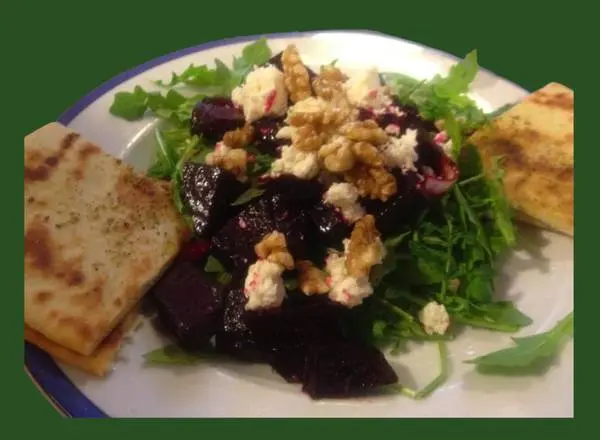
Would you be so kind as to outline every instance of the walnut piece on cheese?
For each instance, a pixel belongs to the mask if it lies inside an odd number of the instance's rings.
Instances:
[[[315,95],[326,100],[330,100],[344,93],[343,84],[349,78],[342,73],[339,69],[331,65],[321,67],[319,75],[313,80],[312,84]]]
[[[353,184],[357,187],[359,192],[362,197],[368,197],[371,199],[378,199],[384,202],[396,193],[397,189],[397,183],[395,177],[383,166],[371,166],[364,164],[360,164],[344,173],[344,177],[345,181]]]
[[[248,160],[248,154],[246,150],[239,148],[231,148],[223,142],[217,143],[213,152],[209,153],[206,158],[206,164],[220,167],[235,174],[239,180],[244,181],[247,179],[246,173]]]
[[[289,270],[294,268],[294,260],[287,248],[287,242],[284,234],[277,231],[273,231],[265,236],[260,242],[255,245],[255,252],[258,257],[280,265]]]
[[[295,45],[291,44],[283,51],[281,59],[283,71],[284,81],[287,91],[292,102],[297,102],[307,98],[312,95],[312,91],[308,71],[302,61]]]
[[[368,277],[371,269],[374,265],[381,264],[386,254],[385,247],[381,241],[380,234],[375,225],[375,218],[370,214],[363,217],[355,223],[347,246],[346,257],[346,267],[349,274],[355,278]]]

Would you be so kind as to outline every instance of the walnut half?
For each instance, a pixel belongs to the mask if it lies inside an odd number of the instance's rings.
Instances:
[[[380,234],[376,227],[375,218],[371,215],[366,215],[356,222],[349,240],[346,251],[346,268],[349,274],[355,278],[359,278],[368,276],[372,267],[375,265],[380,264],[385,256],[385,248],[382,243],[380,238]]]
[[[223,138],[223,142],[229,147],[234,149],[247,147],[252,141],[254,136],[254,129],[251,124],[247,124],[242,127],[225,133]]]
[[[312,91],[308,71],[301,59],[296,47],[293,44],[286,47],[282,54],[281,60],[284,76],[284,82],[292,102],[298,102],[312,95]]]
[[[324,294],[329,291],[329,287],[326,282],[327,275],[316,267],[311,261],[305,260],[300,260],[295,264],[298,271],[298,277],[299,287],[302,292],[307,295],[320,294]]]
[[[287,242],[284,234],[277,231],[273,231],[265,236],[260,242],[255,245],[255,252],[258,257],[279,264],[289,270],[294,269],[294,260],[287,248]]]

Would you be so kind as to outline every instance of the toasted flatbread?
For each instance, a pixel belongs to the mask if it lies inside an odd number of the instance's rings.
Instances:
[[[99,345],[91,355],[85,356],[65,348],[50,340],[38,332],[25,325],[25,340],[41,349],[58,361],[99,377],[103,377],[111,370],[114,361],[126,336],[134,327],[139,316],[135,308],[125,318]]]
[[[504,182],[507,196],[516,211],[516,218],[525,222],[568,235],[574,236],[574,91],[558,83],[550,83],[532,94],[484,127],[472,135],[470,141],[480,151],[485,169],[489,170],[495,157],[503,156],[502,166],[505,172]]]
[[[24,196],[25,209],[24,236],[25,266],[25,324],[53,342],[88,357],[134,306],[156,278],[160,276],[178,252],[189,231],[174,205],[168,184],[139,174],[77,133],[58,123],[51,123],[26,136],[24,141],[25,149]]]

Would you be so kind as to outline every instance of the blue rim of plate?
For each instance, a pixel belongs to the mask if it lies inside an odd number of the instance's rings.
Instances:
[[[103,83],[79,100],[62,114],[56,121],[66,126],[91,104],[103,95],[122,83],[152,68],[181,57],[211,49],[238,43],[253,41],[259,38],[274,39],[308,37],[319,34],[345,32],[359,34],[380,36],[416,45],[459,62],[460,58],[446,52],[408,40],[371,30],[354,29],[344,30],[338,30],[276,33],[234,37],[205,43],[183,49],[155,58],[128,70]],[[57,364],[52,357],[37,347],[25,342],[25,367],[34,382],[56,408],[66,416],[74,418],[105,418],[109,417],[76,387]],[[508,80],[501,78],[506,82],[527,92],[524,88]],[[486,69],[480,67],[480,71],[495,75]]]

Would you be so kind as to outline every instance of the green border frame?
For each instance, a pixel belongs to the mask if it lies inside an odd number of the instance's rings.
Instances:
[[[308,1],[286,4],[280,1],[244,2],[152,2],[107,0],[95,4],[62,0],[48,2],[30,1],[11,2],[2,13],[3,22],[0,28],[5,45],[3,75],[8,75],[3,93],[4,129],[9,135],[4,150],[6,164],[19,161],[21,137],[59,115],[79,98],[104,81],[127,69],[168,52],[212,40],[239,35],[301,30],[369,28],[412,40],[460,56],[477,47],[482,66],[530,90],[538,88],[552,80],[583,91],[585,74],[593,71],[594,57],[584,62],[585,44],[592,39],[594,28],[591,12],[583,11],[581,1],[553,6],[548,2],[531,1],[491,3],[466,1],[417,3],[380,1],[374,5],[362,4],[340,8],[334,3]],[[476,435],[504,437],[508,434],[562,436],[575,433],[573,421],[539,422],[442,421],[435,423],[405,420],[395,421],[315,421],[307,426],[302,421],[256,421],[255,429],[263,435],[278,428],[297,435],[305,425],[316,433],[336,432],[342,435],[455,436]],[[16,329],[23,331],[19,313],[7,313],[4,327],[6,355],[1,366],[5,383],[3,400],[9,411],[6,427],[18,429],[18,435],[47,433],[50,423],[53,431],[63,430],[60,416],[32,384],[22,368],[23,341]],[[22,243],[19,237],[21,218],[9,212],[23,212],[21,195],[13,188],[22,177],[22,167],[8,166],[2,175],[6,216],[2,216],[5,250],[12,255],[5,257],[4,270],[8,290],[6,310],[21,309],[22,303],[18,295],[23,276],[21,261]],[[251,421],[231,423],[206,421],[204,426],[181,424],[173,431],[144,426],[146,436],[249,434]],[[594,253],[592,234],[578,248],[577,281],[591,278]],[[590,287],[577,321],[582,330],[599,297]],[[579,153],[590,155],[588,160],[580,160],[579,174],[596,163],[591,156],[598,152],[591,138],[589,148],[580,147]],[[577,139],[582,146],[591,132],[586,130],[586,117],[577,119]],[[595,224],[592,212],[578,216],[578,234],[585,234],[585,227]],[[577,418],[585,418],[586,389],[578,389]],[[594,363],[590,360],[579,364],[577,383],[585,381],[585,373]],[[580,113],[591,105],[590,99],[581,92],[577,101]],[[587,186],[577,186],[578,190],[591,192],[596,185],[591,180]],[[122,424],[118,421],[107,421],[114,433]],[[80,436],[79,428],[71,427],[68,434],[73,437]],[[580,334],[584,341],[587,333],[584,328]]]

